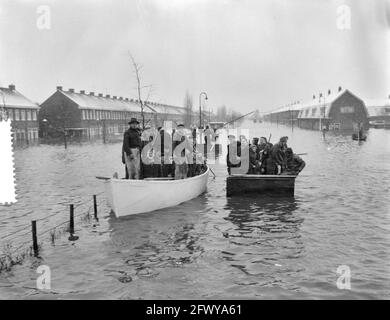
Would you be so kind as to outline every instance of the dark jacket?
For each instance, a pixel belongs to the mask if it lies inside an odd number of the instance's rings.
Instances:
[[[127,155],[131,155],[131,150],[129,149],[137,148],[141,149],[142,144],[141,143],[141,139],[140,135],[139,130],[131,128],[130,128],[124,133],[123,146],[123,150]]]
[[[241,143],[240,141],[236,141],[236,144],[229,144],[227,150],[228,148],[227,157],[227,166],[230,167],[238,167],[240,166],[240,162],[239,161],[235,161],[236,156],[239,157],[241,157]],[[230,160],[230,155],[232,155],[233,164]]]
[[[297,174],[302,171],[305,166],[305,161],[297,155],[295,154],[293,154],[293,155],[291,158],[287,159],[287,172],[293,174]]]
[[[280,166],[284,167],[286,162],[285,150],[283,146],[279,143],[276,143],[272,148],[271,152],[271,156],[276,165],[280,165]]]

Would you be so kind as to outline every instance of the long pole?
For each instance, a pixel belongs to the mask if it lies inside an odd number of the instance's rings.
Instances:
[[[255,112],[253,111],[244,115],[234,119],[230,121],[225,123],[223,126],[223,127],[226,126],[226,125],[236,121],[253,113]]]

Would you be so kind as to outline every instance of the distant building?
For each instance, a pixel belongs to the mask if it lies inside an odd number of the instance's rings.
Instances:
[[[77,92],[73,89],[65,90],[61,87],[57,87],[57,91],[41,104],[39,119],[41,134],[44,137],[61,135],[64,130],[69,136],[78,137],[91,137],[107,135],[121,135],[128,127],[128,122],[131,117],[136,117],[142,124],[140,104],[138,100],[108,95],[96,94],[93,92],[87,93],[83,90]],[[177,121],[181,116],[181,108],[145,101],[144,115],[146,125],[151,125],[164,120],[168,120]]]
[[[369,120],[370,126],[378,128],[381,128],[386,127],[386,128],[390,127],[390,97],[389,95],[389,99],[385,100],[386,99],[365,100],[365,102],[368,112],[369,116]]]
[[[365,128],[368,128],[368,113],[364,101],[353,94],[348,90],[341,91],[341,86],[336,94],[331,94],[329,90],[327,95],[321,95],[318,99],[313,96],[313,100],[303,104],[297,118],[299,127],[302,128],[318,130],[325,128],[332,130],[356,130],[359,123]]]
[[[298,101],[294,104],[288,105],[271,112],[265,115],[264,116],[264,120],[267,121],[280,124],[292,125],[296,125],[297,119],[299,113],[302,108],[302,106]]]
[[[28,142],[38,140],[38,114],[39,106],[17,91],[15,85],[10,84],[8,88],[4,88],[0,87],[0,108],[4,108],[8,118],[12,120],[13,137],[15,142],[19,142],[21,141]]]

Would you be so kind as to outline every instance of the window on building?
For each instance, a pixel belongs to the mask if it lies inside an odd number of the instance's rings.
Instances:
[[[8,109],[7,114],[8,114],[8,118],[11,120],[15,120],[14,117],[14,110],[12,109]]]
[[[390,107],[385,107],[384,109],[385,113],[389,114],[390,112]]]
[[[31,111],[33,110],[26,110],[26,119],[27,121],[31,121]]]
[[[343,106],[345,107],[341,107],[340,110],[341,113],[353,113],[354,111],[354,107],[352,106]]]
[[[18,121],[20,120],[20,110],[16,109],[14,111],[15,116],[15,120]]]
[[[32,110],[32,120],[35,121],[37,120],[37,111],[36,110]]]
[[[309,114],[309,109],[306,109],[305,114],[306,118]]]
[[[313,117],[316,113],[316,108],[312,108],[311,110],[311,114]]]
[[[322,107],[320,108],[321,112],[320,110],[322,118],[324,116],[325,116],[326,107]]]
[[[25,121],[26,119],[26,114],[25,110],[20,110],[20,119],[21,121]]]

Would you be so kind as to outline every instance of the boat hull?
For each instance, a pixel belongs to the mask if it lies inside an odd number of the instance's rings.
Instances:
[[[231,196],[247,194],[261,194],[281,196],[294,196],[295,182],[296,175],[249,175],[231,175],[227,177],[226,192],[227,196]]]
[[[352,137],[353,140],[360,141],[364,141],[368,138],[366,137],[368,136],[364,135],[360,137],[359,138],[358,134],[353,134]]]
[[[140,180],[112,179],[106,180],[104,183],[106,197],[109,205],[117,217],[125,216],[147,212],[174,206],[197,197],[206,191],[209,173],[209,167],[207,171],[201,175],[185,179],[177,180]]]

